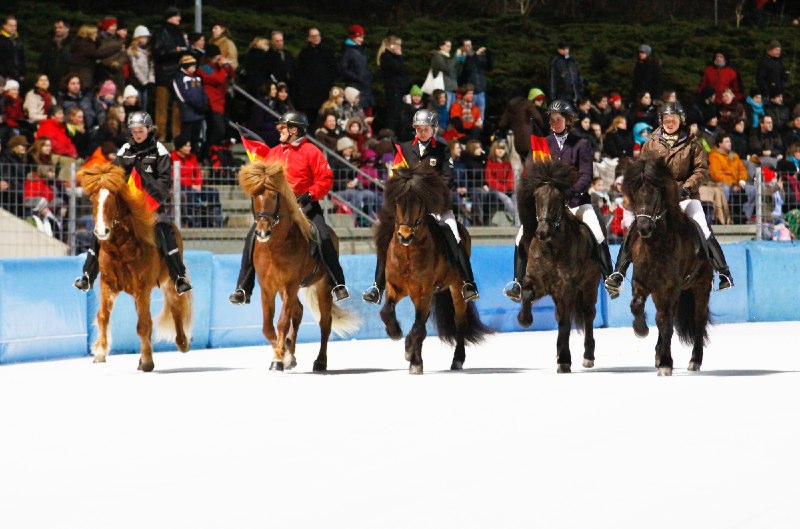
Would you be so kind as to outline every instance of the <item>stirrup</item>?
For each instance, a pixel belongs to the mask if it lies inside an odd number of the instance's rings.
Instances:
[[[375,305],[380,305],[382,298],[382,294],[381,290],[377,285],[377,283],[375,283],[371,286],[363,293],[362,298],[364,301]]]
[[[733,278],[728,274],[718,273],[719,277],[719,282],[717,291],[722,291],[734,286]]]
[[[229,302],[235,305],[242,305],[250,303],[250,297],[246,295],[245,291],[241,288],[237,288],[234,293],[229,296]]]
[[[503,294],[514,302],[517,303],[521,303],[521,296],[522,292],[521,285],[515,278],[514,280],[506,284],[503,291]]]
[[[349,298],[349,292],[346,286],[342,284],[339,284],[332,288],[331,292],[333,297],[333,302],[337,303],[345,299]]]
[[[91,283],[89,279],[88,273],[84,273],[76,279],[73,284],[77,289],[83,292],[88,292],[92,287]]]
[[[620,294],[623,288],[624,282],[624,275],[618,271],[614,271],[606,278],[604,282],[604,286],[611,299],[616,299]]]
[[[476,285],[473,283],[464,282],[461,290],[462,296],[466,302],[474,301],[479,299],[479,294]]]
[[[175,281],[175,289],[179,296],[191,290],[192,286],[184,276],[178,276]]]

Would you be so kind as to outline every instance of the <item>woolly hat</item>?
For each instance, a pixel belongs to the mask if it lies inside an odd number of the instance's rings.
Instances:
[[[642,44],[639,48],[639,52],[642,52],[648,54],[646,55],[650,55],[652,52],[652,47],[646,44]]]
[[[211,59],[221,54],[221,51],[218,45],[212,44],[208,44],[205,49],[205,53],[204,57],[207,59]]]
[[[346,87],[344,91],[344,95],[345,99],[348,103],[353,104],[358,96],[360,95],[360,91],[353,87]]]
[[[173,6],[171,6],[166,9],[164,17],[167,19],[171,18],[175,16],[179,16],[181,15],[180,11],[177,7]]]
[[[620,94],[614,93],[616,94],[612,94],[608,99],[609,103],[613,104],[614,103],[617,101],[622,101],[622,97]]]
[[[150,37],[151,33],[149,32],[148,28],[142,25],[140,25],[135,28],[133,35],[133,38],[146,37]]]
[[[117,88],[115,84],[111,79],[106,79],[101,86],[98,92],[98,97],[110,96],[114,96],[116,94]]]
[[[182,67],[187,67],[192,65],[196,65],[197,61],[194,56],[186,54],[181,57],[179,63]]]
[[[715,92],[715,88],[708,86],[706,86],[700,91],[701,99],[704,100],[714,96]]]
[[[128,98],[129,97],[139,97],[139,93],[137,89],[131,85],[127,85],[124,90],[123,93],[123,100]]]
[[[338,139],[336,146],[337,151],[342,151],[348,148],[355,148],[355,144],[352,139],[346,136]]]
[[[363,26],[356,24],[352,24],[348,29],[348,34],[350,38],[362,37],[365,36],[365,32]]]
[[[118,23],[117,19],[113,17],[107,17],[98,22],[97,27],[101,30],[107,32],[111,26],[117,25]]]
[[[409,91],[409,95],[414,96],[422,96],[423,94],[423,90],[417,85],[413,85]]]
[[[14,149],[16,147],[21,145],[27,147],[29,146],[28,142],[26,137],[22,135],[14,135],[9,139],[6,147],[9,151]]]
[[[541,89],[534,87],[535,88],[531,88],[529,92],[527,97],[529,101],[534,101],[540,98],[545,98],[545,94],[544,93]]]
[[[3,90],[6,91],[14,89],[19,89],[20,85],[18,81],[11,79],[7,79]]]
[[[47,208],[48,202],[46,198],[39,196],[34,197],[30,197],[25,200],[25,206],[29,208],[34,213],[38,213]]]
[[[772,39],[767,45],[767,50],[771,50],[777,48],[781,48],[781,45],[779,41]]]
[[[377,157],[377,155],[375,151],[371,149],[366,149],[362,152],[361,156],[361,160],[364,161],[374,161]]]

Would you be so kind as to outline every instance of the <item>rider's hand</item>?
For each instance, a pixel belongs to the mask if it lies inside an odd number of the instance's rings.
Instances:
[[[680,190],[680,198],[683,199],[689,198],[691,193],[689,189],[685,187],[681,187]]]
[[[306,206],[307,205],[312,201],[312,197],[309,191],[297,197],[297,201],[301,208]]]

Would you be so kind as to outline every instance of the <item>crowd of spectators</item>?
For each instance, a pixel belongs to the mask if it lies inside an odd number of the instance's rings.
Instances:
[[[159,28],[135,27],[130,35],[125,21],[113,15],[75,29],[68,20],[56,19],[34,77],[27,77],[23,42],[15,16],[4,17],[0,39],[0,205],[17,215],[38,218],[44,198],[51,215],[63,205],[69,163],[108,161],[127,139],[126,114],[143,109],[153,114],[159,141],[172,143],[172,160],[181,163],[181,184],[187,204],[202,204],[210,227],[222,225],[218,196],[204,184],[204,166],[218,168],[231,160],[232,119],[243,123],[272,146],[278,142],[275,114],[297,109],[308,115],[312,128],[307,132],[324,146],[335,175],[336,208],[341,212],[361,211],[360,222],[375,214],[382,201],[380,182],[386,178],[394,157],[394,142],[413,140],[412,115],[422,107],[439,115],[438,141],[446,142],[453,157],[455,186],[454,200],[460,219],[469,225],[504,225],[516,222],[514,188],[530,149],[530,134],[546,135],[549,131],[545,111],[549,102],[560,98],[574,103],[578,115],[571,133],[586,139],[594,151],[596,180],[591,191],[613,237],[623,234],[618,221],[619,175],[659,124],[658,106],[677,100],[675,91],[665,85],[661,61],[649,44],[639,46],[629,93],[589,93],[568,41],[558,43],[547,76],[513,92],[498,119],[486,119],[486,95],[494,64],[492,51],[467,38],[442,38],[431,45],[429,82],[415,84],[405,69],[402,38],[388,34],[373,52],[368,52],[365,27],[353,23],[336,53],[316,27],[308,28],[306,46],[295,56],[285,46],[282,30],[253,38],[241,58],[225,21],[213,21],[208,35],[184,31],[179,9],[169,8]],[[779,42],[770,41],[758,65],[753,86],[746,88],[725,50],[713,50],[707,67],[698,74],[697,97],[683,102],[689,129],[700,138],[709,154],[709,183],[700,191],[710,214],[718,224],[754,222],[756,196],[753,180],[758,169],[767,177],[772,214],[779,220],[800,204],[800,103],[792,107],[783,100],[787,77]],[[252,103],[231,90],[234,80],[260,103]],[[385,103],[378,106],[373,90],[380,82]],[[374,79],[369,65],[373,60],[380,74]]]

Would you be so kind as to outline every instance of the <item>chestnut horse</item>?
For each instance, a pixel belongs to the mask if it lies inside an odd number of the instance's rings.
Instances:
[[[256,161],[243,166],[239,173],[240,186],[253,202],[256,224],[253,260],[261,293],[263,316],[263,334],[273,347],[274,357],[269,369],[280,371],[296,367],[295,349],[297,336],[303,313],[303,306],[298,298],[301,287],[313,316],[319,323],[321,332],[319,352],[312,369],[318,372],[327,371],[327,344],[331,331],[343,337],[355,332],[361,324],[358,316],[334,304],[331,292],[332,287],[327,270],[315,248],[313,226],[302,212],[284,173],[284,164],[275,162],[267,163]],[[280,295],[282,303],[277,332],[273,323],[276,293]],[[338,240],[332,232],[333,241],[338,251]]]
[[[518,189],[518,200],[521,218],[537,217],[535,236],[530,244],[526,272],[522,285],[522,304],[517,321],[525,328],[532,324],[532,302],[549,294],[554,301],[555,315],[558,326],[557,349],[557,373],[567,373],[571,371],[571,355],[569,347],[569,340],[572,324],[584,331],[583,367],[590,368],[594,366],[595,341],[593,335],[593,325],[601,273],[599,265],[593,256],[596,246],[595,239],[588,227],[577,219],[566,206],[566,194],[578,179],[578,173],[574,167],[560,162],[534,163]]]
[[[164,306],[156,324],[156,339],[173,339],[181,352],[189,351],[191,336],[192,302],[191,294],[178,295],[168,272],[168,268],[156,245],[155,230],[156,214],[149,209],[143,194],[128,187],[123,169],[108,163],[83,169],[78,173],[83,189],[92,200],[95,223],[94,232],[100,242],[99,262],[101,294],[97,322],[99,330],[98,337],[92,348],[95,363],[105,362],[111,345],[108,329],[110,315],[118,292],[126,292],[134,298],[138,317],[137,332],[141,341],[141,353],[138,369],[149,373],[154,367],[151,336],[153,324],[150,312],[151,289],[160,286],[164,296]],[[173,225],[181,254],[183,246],[179,231]]]
[[[414,375],[423,373],[422,344],[427,334],[426,323],[433,307],[439,339],[455,347],[451,370],[461,370],[465,361],[465,342],[478,343],[493,331],[482,323],[473,302],[465,303],[461,290],[464,280],[458,268],[450,264],[447,255],[447,245],[442,230],[431,213],[442,213],[450,207],[450,192],[442,177],[436,171],[424,166],[414,168],[394,170],[394,176],[386,182],[384,203],[375,237],[378,247],[388,247],[385,266],[386,276],[386,293],[384,305],[380,312],[388,337],[399,341],[403,333],[396,316],[395,307],[404,297],[410,296],[415,308],[415,321],[405,341],[405,359],[410,362],[409,372]],[[470,247],[470,236],[460,224],[459,233],[469,253]]]
[[[680,210],[678,185],[671,171],[662,158],[648,158],[635,161],[624,174],[623,192],[636,216],[636,221],[629,236],[632,252],[632,262],[634,267],[631,311],[634,316],[633,328],[636,336],[645,337],[649,332],[645,315],[645,300],[651,294],[656,308],[656,322],[659,333],[656,349],[655,363],[660,376],[672,375],[671,341],[674,328],[683,344],[694,346],[688,370],[697,371],[701,367],[709,320],[708,307],[713,277],[713,268],[703,249],[697,225]]]

